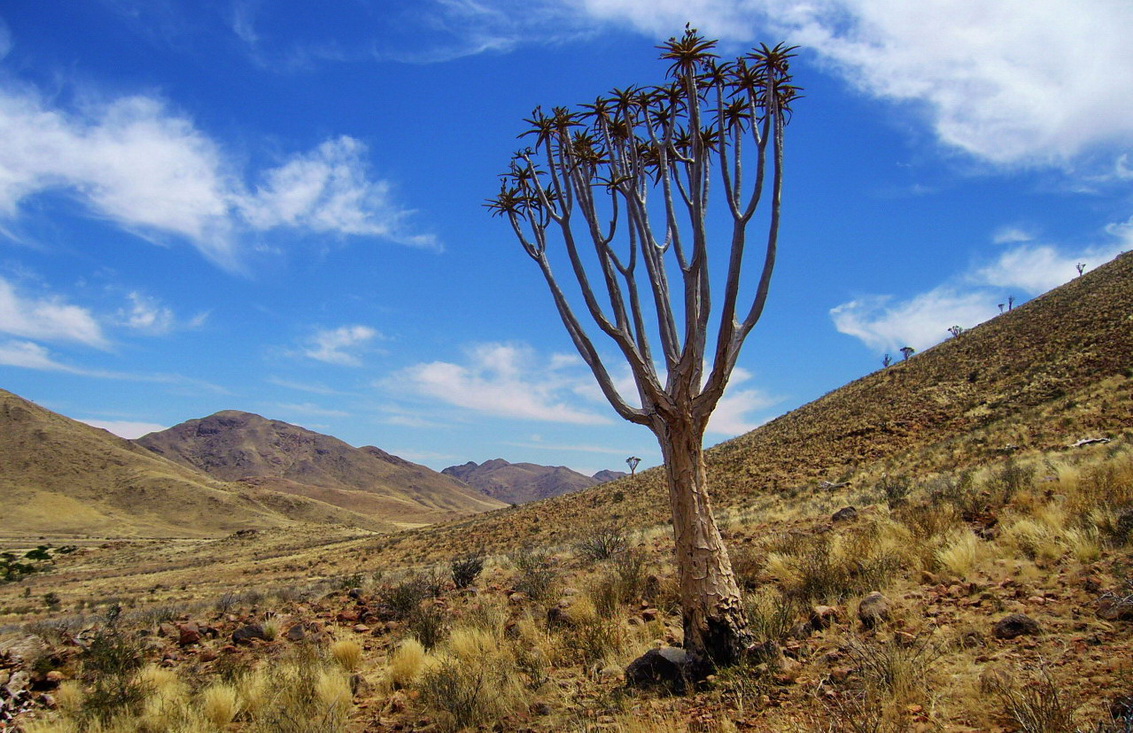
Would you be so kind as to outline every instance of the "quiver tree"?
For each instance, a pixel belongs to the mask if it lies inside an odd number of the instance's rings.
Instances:
[[[615,411],[626,420],[648,427],[658,438],[665,465],[675,537],[686,649],[721,665],[736,661],[750,641],[737,582],[710,507],[702,443],[707,422],[724,392],[743,343],[764,310],[775,260],[780,220],[784,132],[797,91],[788,70],[794,47],[762,46],[730,63],[719,62],[714,43],[686,27],[685,34],[660,46],[661,58],[670,62],[667,84],[619,89],[577,109],[535,110],[524,135],[532,144],[515,155],[489,208],[508,221],[524,250],[540,268],[566,330]],[[620,394],[576,307],[576,299],[626,360],[638,391],[635,400]],[[754,281],[741,288],[749,228],[761,230]],[[552,268],[551,251],[561,252],[575,283],[573,300]],[[708,216],[711,190],[727,214],[711,222]],[[715,273],[723,282],[710,282],[710,266],[728,248]]]

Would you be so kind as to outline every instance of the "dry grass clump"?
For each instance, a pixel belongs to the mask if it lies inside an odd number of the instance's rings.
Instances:
[[[363,649],[357,641],[351,640],[337,640],[330,647],[330,655],[339,666],[347,672],[352,673],[357,672],[361,666]]]
[[[745,596],[745,609],[748,618],[749,628],[755,639],[762,641],[780,641],[786,638],[795,624],[801,609],[797,602],[772,586],[763,586],[754,592]]]
[[[222,729],[228,726],[235,718],[239,709],[238,704],[238,695],[236,687],[230,684],[222,682],[216,682],[204,689],[201,693],[201,710],[205,719],[215,728]]]
[[[423,703],[438,714],[444,727],[450,731],[499,721],[519,706],[523,699],[523,689],[514,655],[498,635],[478,627],[456,627],[431,663],[427,663],[416,685]]]
[[[987,543],[981,539],[968,527],[954,530],[945,537],[941,545],[935,552],[935,558],[940,568],[948,572],[953,577],[961,579],[968,577],[977,565],[991,554]]]
[[[803,602],[835,602],[856,593],[887,587],[902,571],[917,565],[917,557],[911,550],[911,534],[907,528],[891,519],[882,517],[861,524],[844,532],[822,532],[811,534],[793,534],[783,538],[767,556],[766,571],[777,578],[784,593]]]
[[[426,651],[424,647],[417,639],[411,637],[402,641],[390,656],[387,674],[390,683],[395,689],[408,687],[416,682],[424,668],[426,660]]]
[[[1002,706],[1005,715],[1022,733],[1060,733],[1077,730],[1074,723],[1076,705],[1072,704],[1065,693],[1055,682],[1045,666],[1040,666],[1038,670],[1027,679],[1021,680],[1009,672],[986,676],[984,686],[987,691],[996,697]]]

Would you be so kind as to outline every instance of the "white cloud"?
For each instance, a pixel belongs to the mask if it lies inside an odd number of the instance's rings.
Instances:
[[[595,19],[630,26],[653,37],[667,37],[690,21],[709,36],[742,42],[787,40],[814,52],[848,82],[871,96],[922,104],[940,141],[988,161],[1004,164],[1063,164],[1096,146],[1133,144],[1133,116],[1128,113],[1128,100],[1133,97],[1133,48],[1127,32],[1133,25],[1133,4],[1125,0],[936,0],[932,3],[898,0],[562,0],[565,6],[578,8]]]
[[[93,214],[148,239],[185,239],[221,268],[239,270],[244,250],[240,238],[249,232],[281,228],[324,234],[379,237],[414,246],[439,248],[434,236],[414,233],[405,221],[412,214],[395,203],[389,182],[370,179],[365,160],[366,146],[346,135],[326,141],[312,151],[294,155],[278,167],[262,173],[263,184],[254,192],[247,191],[242,172],[220,145],[201,131],[189,117],[172,110],[158,98],[137,95],[90,103],[74,111],[65,111],[27,88],[0,87],[0,217],[17,218],[26,199],[50,191],[67,192]]]
[[[119,322],[125,326],[146,333],[157,335],[169,333],[174,328],[176,321],[173,311],[160,303],[157,299],[134,290],[128,296],[130,303],[129,308],[120,309],[118,315]]]
[[[416,365],[403,370],[387,381],[386,386],[392,390],[406,389],[420,396],[483,413],[504,417],[575,424],[606,424],[612,422],[608,417],[571,405],[568,401],[582,383],[593,378],[587,370],[569,370],[563,360],[541,359],[529,347],[489,342],[470,348],[466,365],[443,362],[434,362]]]
[[[92,426],[104,429],[122,438],[131,439],[139,438],[149,433],[162,431],[168,428],[160,424],[145,422],[90,419],[83,419],[79,421]]]
[[[355,351],[381,335],[371,327],[360,325],[349,325],[333,329],[318,330],[308,341],[302,352],[306,357],[327,363],[348,366],[360,366],[362,362],[359,356],[351,351]]]
[[[875,351],[894,353],[903,346],[911,346],[920,351],[948,338],[947,329],[954,325],[970,328],[998,314],[1000,304],[1013,294],[1020,303],[1024,296],[1039,295],[1078,276],[1077,263],[1083,263],[1088,270],[1107,262],[1133,242],[1133,232],[1121,228],[1128,225],[1110,225],[1107,231],[1119,239],[1107,245],[1083,248],[1075,252],[1067,252],[1052,245],[1027,242],[1003,251],[992,263],[976,267],[953,281],[903,300],[897,300],[891,296],[865,296],[832,308],[830,313],[838,331],[858,338]]]
[[[781,401],[767,394],[761,390],[752,388],[737,390],[737,386],[751,380],[754,375],[741,367],[735,367],[724,394],[713,412],[706,429],[706,433],[731,436],[735,436],[751,431],[762,423],[756,422],[751,413],[766,410]]]
[[[66,303],[60,296],[25,296],[16,291],[15,287],[4,278],[0,278],[0,332],[20,337],[49,341],[75,342],[99,348],[107,348],[108,343],[99,324],[88,309]]]
[[[1068,281],[1078,274],[1077,267],[1080,263],[1091,269],[1112,259],[1128,244],[1120,243],[1106,247],[1085,248],[1074,253],[1064,253],[1052,245],[1028,244],[1013,248],[1005,252],[993,263],[978,269],[968,277],[972,282],[1022,291],[1031,294],[1040,294]]]
[[[47,371],[77,372],[78,371],[54,360],[47,349],[41,345],[26,341],[9,340],[0,344],[0,365]]]
[[[284,226],[304,228],[314,232],[377,236],[408,245],[437,249],[440,245],[434,236],[414,234],[407,230],[404,220],[413,213],[400,208],[392,201],[391,186],[387,181],[369,181],[364,158],[366,146],[354,138],[342,136],[325,142],[308,154],[295,156],[280,167],[267,171],[264,176],[265,183],[241,202],[242,214],[255,228],[263,230]]]
[[[919,352],[939,342],[948,336],[947,329],[954,325],[971,327],[997,314],[998,310],[995,295],[984,291],[962,292],[945,285],[903,301],[896,301],[890,296],[867,296],[835,307],[830,312],[838,331],[858,338],[877,352],[895,353],[904,346],[911,346]]]

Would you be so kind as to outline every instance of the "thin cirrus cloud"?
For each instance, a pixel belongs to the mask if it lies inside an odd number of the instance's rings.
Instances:
[[[240,271],[245,253],[241,239],[249,233],[282,229],[311,233],[378,237],[410,246],[440,249],[434,236],[413,231],[407,220],[413,213],[396,203],[390,182],[370,179],[364,143],[347,136],[336,137],[254,175],[261,183],[251,190],[244,182],[244,175],[217,142],[206,135],[185,115],[171,110],[162,100],[142,95],[127,96],[64,110],[28,87],[0,86],[0,217],[16,221],[27,199],[49,192],[64,192],[82,204],[90,213],[145,238],[184,240],[224,270]]]
[[[1116,241],[1067,253],[1052,245],[1033,242],[1024,242],[1006,249],[991,263],[973,268],[961,277],[906,299],[898,299],[888,295],[865,296],[832,308],[830,315],[838,331],[857,338],[877,353],[894,353],[904,345],[923,350],[947,338],[950,326],[972,327],[997,315],[1010,296],[1021,302],[1023,296],[1039,295],[1078,276],[1078,264],[1091,269],[1108,261],[1130,246],[1133,236],[1122,227],[1110,227],[1108,232],[1116,237]],[[1015,230],[1004,240],[1002,230],[995,240],[1017,242],[1024,236],[1021,230]]]
[[[362,362],[358,352],[375,339],[381,338],[379,332],[371,327],[360,325],[349,325],[331,329],[321,329],[311,336],[302,348],[302,356],[329,364],[344,366],[361,366]]]
[[[573,362],[554,358],[541,359],[532,348],[512,344],[488,343],[470,347],[466,364],[437,361],[415,365],[402,370],[385,382],[387,388],[484,414],[507,418],[586,425],[610,424],[612,420],[604,415],[571,404],[579,387],[593,377],[572,368]]]
[[[470,347],[466,363],[436,362],[421,364],[403,370],[385,382],[385,386],[392,390],[405,391],[446,404],[500,417],[584,425],[610,424],[616,422],[590,405],[607,405],[590,372],[576,356],[557,354],[542,358],[529,346],[487,342]],[[755,388],[736,388],[751,379],[752,375],[738,366],[733,373],[730,386],[714,412],[708,431],[714,434],[734,436],[758,427],[750,413],[771,407],[780,401]],[[616,385],[623,395],[637,394],[627,368],[617,371]]]
[[[108,348],[108,342],[98,321],[89,310],[66,302],[60,295],[29,295],[21,292],[9,281],[0,276],[0,332],[14,336],[52,342],[71,342],[102,349]]]

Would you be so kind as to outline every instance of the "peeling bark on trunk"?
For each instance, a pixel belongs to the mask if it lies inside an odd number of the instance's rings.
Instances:
[[[742,604],[742,597],[731,566],[730,559],[714,519],[707,491],[707,478],[702,445],[702,430],[691,424],[670,424],[657,431],[665,461],[672,512],[684,629],[684,645],[687,650],[718,666],[727,666],[739,661],[751,640]]]

